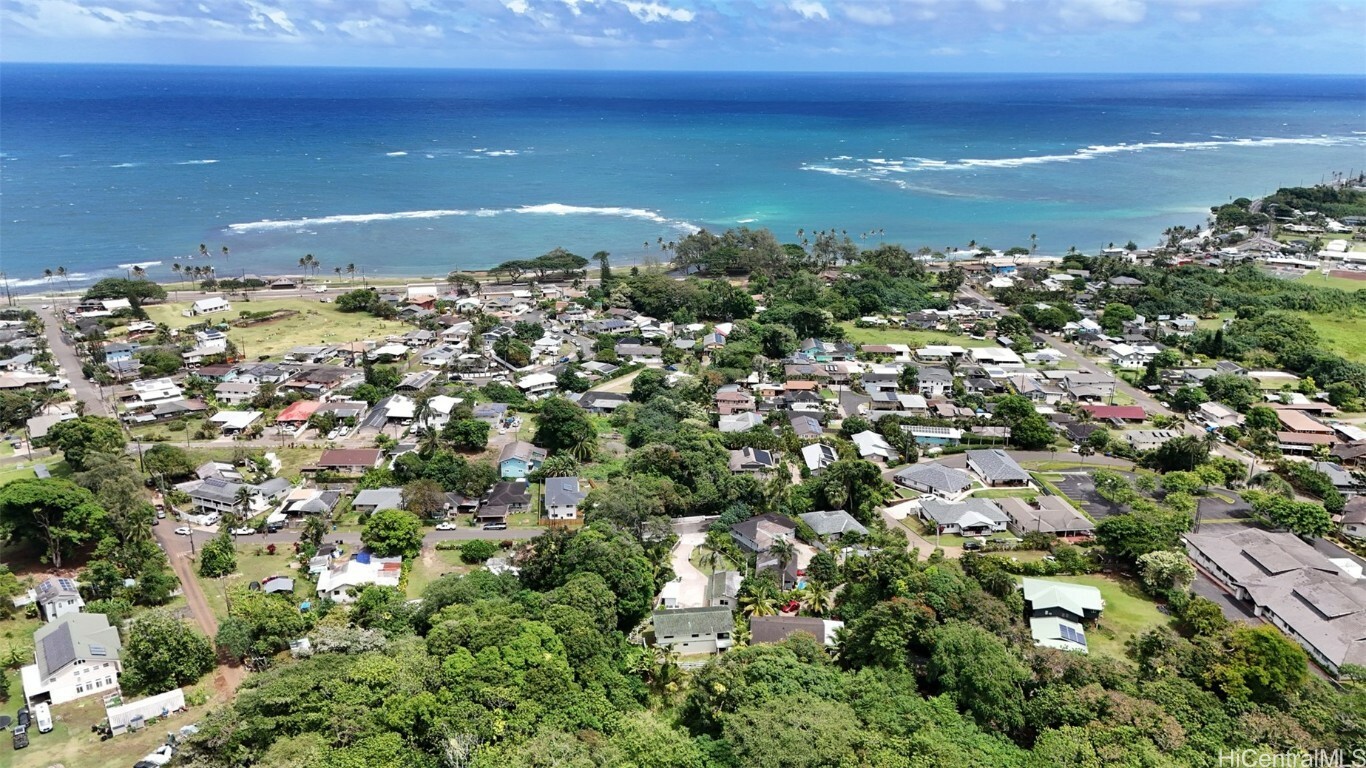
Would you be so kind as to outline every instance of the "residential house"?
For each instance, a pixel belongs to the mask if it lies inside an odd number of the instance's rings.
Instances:
[[[881,435],[870,430],[854,434],[850,438],[855,445],[861,457],[866,460],[886,464],[895,463],[898,457],[897,453],[886,441]]]
[[[353,499],[351,505],[352,510],[362,514],[372,513],[382,509],[403,509],[403,489],[396,487],[384,487],[372,489],[365,489],[358,492]]]
[[[760,473],[774,469],[778,464],[775,454],[768,450],[745,447],[740,449],[730,451],[729,468],[731,472]]]
[[[507,419],[509,407],[506,403],[478,403],[473,406],[472,417],[486,422],[493,426],[497,427]]]
[[[809,617],[777,615],[779,616],[751,616],[750,621],[750,644],[766,644],[779,643],[796,633],[805,633],[811,635],[825,647],[835,647],[837,631],[845,626],[843,621]]]
[[[893,477],[894,482],[905,487],[931,494],[944,498],[949,498],[960,494],[971,488],[973,483],[971,476],[960,470],[942,466],[938,464],[929,463],[912,465],[896,473]]]
[[[1135,405],[1131,406],[1088,404],[1079,407],[1088,413],[1095,419],[1104,421],[1123,422],[1142,422],[1146,420],[1147,414],[1143,407]]]
[[[383,452],[378,449],[329,449],[324,451],[317,464],[316,469],[347,474],[361,474],[368,470],[379,466],[383,458]]]
[[[739,571],[715,571],[709,578],[704,597],[707,605],[713,607],[728,607],[733,609],[738,607],[738,594],[744,577]]]
[[[121,667],[122,644],[117,628],[111,627],[105,614],[70,613],[38,629],[34,634],[34,655],[36,663],[21,668],[25,704],[47,703],[55,706],[98,693],[117,693]]]
[[[1145,368],[1162,350],[1160,346],[1152,344],[1137,344],[1117,343],[1108,348],[1105,354],[1108,362],[1119,368],[1132,370]]]
[[[1009,519],[1009,529],[1019,537],[1032,532],[1046,533],[1062,538],[1090,538],[1094,533],[1095,525],[1062,497],[1049,495],[1036,497],[1031,500],[1014,497],[1001,498],[994,500]]]
[[[732,646],[733,616],[731,608],[722,606],[675,609],[654,612],[653,617],[655,644],[682,654],[714,653],[723,651]]]
[[[32,593],[33,598],[39,609],[40,616],[48,623],[54,622],[66,615],[81,612],[85,605],[75,581],[64,577],[50,577],[39,583]]]
[[[501,477],[508,479],[515,479],[524,478],[540,467],[547,455],[545,450],[537,447],[526,441],[516,440],[505,445],[501,451],[498,465]]]
[[[719,388],[714,397],[714,401],[719,414],[725,416],[755,410],[755,400],[751,394],[741,389],[737,385],[731,384]]]
[[[718,428],[721,433],[735,433],[744,432],[764,424],[764,418],[755,412],[741,412],[728,415],[724,415],[719,418]]]
[[[528,397],[535,398],[545,397],[556,392],[558,387],[556,375],[548,373],[535,373],[523,377],[517,381],[517,385]]]
[[[735,542],[746,551],[752,553],[766,552],[773,543],[779,540],[791,540],[795,538],[796,523],[788,517],[772,513],[766,513],[753,517],[731,526],[730,533]]]
[[[819,439],[823,434],[824,430],[819,420],[809,415],[794,413],[789,416],[789,423],[795,435],[800,439]]]
[[[970,497],[960,502],[950,502],[937,498],[922,499],[920,503],[920,515],[923,520],[936,526],[938,532],[966,536],[981,536],[1006,531],[1010,520],[991,498]]]
[[[838,460],[838,454],[833,447],[820,443],[814,443],[804,446],[801,451],[805,465],[812,474],[817,474]]]
[[[1342,532],[1346,535],[1359,540],[1366,540],[1366,496],[1355,496],[1347,501],[1341,514],[1340,525]]]
[[[580,394],[576,401],[588,413],[607,414],[613,413],[620,407],[629,402],[629,396],[624,393],[597,391],[588,391]]]
[[[828,539],[835,540],[841,539],[846,534],[852,533],[862,536],[867,535],[868,530],[848,513],[842,510],[827,510],[799,514],[799,519],[805,523],[818,535]]]
[[[1093,373],[1077,371],[1067,371],[1062,378],[1063,387],[1070,399],[1081,402],[1085,401],[1100,402],[1112,398],[1114,393],[1116,380],[1113,375],[1102,373]]]
[[[1319,461],[1312,464],[1314,469],[1327,475],[1337,490],[1345,497],[1349,498],[1357,495],[1360,489],[1360,484],[1352,473],[1336,463]]]
[[[1237,527],[1230,533],[1223,527],[1207,527],[1205,532],[1184,535],[1188,555],[1198,567],[1251,608],[1254,614],[1275,626],[1306,649],[1310,657],[1331,674],[1337,676],[1344,665],[1366,665],[1366,583],[1345,573],[1326,556],[1292,533]]]
[[[1011,456],[1001,449],[967,451],[967,467],[980,477],[986,485],[993,487],[1009,487],[1028,486],[1033,479]]]
[[[1197,407],[1196,416],[1208,427],[1219,429],[1234,426],[1241,426],[1244,420],[1242,414],[1220,403],[1210,401],[1202,403]]]
[[[618,343],[614,349],[617,356],[630,362],[651,365],[657,365],[662,364],[662,348],[656,346],[633,343]]]
[[[189,309],[185,311],[185,316],[195,317],[217,313],[227,312],[231,310],[231,304],[221,296],[201,299],[194,301]]]
[[[1185,434],[1178,430],[1162,429],[1160,430],[1129,430],[1118,433],[1135,451],[1142,452],[1156,449],[1170,440]]]
[[[951,392],[953,385],[953,375],[946,369],[934,367],[928,367],[918,370],[918,393],[925,397],[942,397]]]
[[[937,426],[902,426],[903,430],[911,435],[918,445],[941,446],[954,446],[960,443],[962,435],[962,430],[957,428]]]
[[[530,509],[531,498],[529,486],[525,481],[502,481],[495,484],[483,498],[474,514],[476,522],[485,523],[505,523],[509,515]]]
[[[367,552],[361,552],[349,559],[332,565],[319,574],[316,592],[320,598],[326,598],[338,603],[350,603],[361,590],[370,585],[392,587],[399,587],[402,568],[402,557],[383,558],[374,556]]]
[[[544,494],[543,507],[545,516],[551,520],[572,520],[578,518],[579,507],[588,493],[585,482],[576,477],[557,477],[546,479],[544,483]]]
[[[1039,579],[1024,578],[1021,586],[1025,603],[1025,613],[1029,620],[1031,631],[1037,646],[1088,653],[1084,622],[1096,622],[1104,608],[1104,602],[1098,587]]]

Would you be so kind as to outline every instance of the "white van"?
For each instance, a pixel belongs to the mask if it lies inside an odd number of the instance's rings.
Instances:
[[[45,702],[33,706],[32,711],[33,719],[40,733],[50,733],[53,729],[53,721],[49,704]]]

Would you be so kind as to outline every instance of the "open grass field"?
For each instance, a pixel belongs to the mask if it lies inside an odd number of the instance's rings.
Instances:
[[[1318,272],[1312,272],[1298,278],[1295,282],[1316,287],[1333,288],[1351,292],[1358,290],[1366,290],[1366,280],[1359,280],[1322,274]]]
[[[1117,658],[1125,659],[1125,642],[1131,638],[1153,628],[1168,624],[1170,619],[1158,611],[1154,602],[1143,593],[1136,581],[1098,574],[1048,577],[1049,580],[1093,586],[1099,589],[1105,602],[1105,606],[1096,628],[1087,630],[1088,647],[1092,653],[1101,653]]]
[[[963,347],[986,347],[997,346],[993,340],[977,340],[965,335],[957,336],[941,332],[913,330],[897,328],[857,328],[852,321],[839,324],[845,331],[847,340],[857,345],[870,344],[905,344],[915,348],[931,345],[955,345]]]
[[[461,561],[457,550],[438,550],[425,546],[422,555],[414,562],[408,577],[407,588],[407,596],[411,599],[420,598],[427,585],[444,575],[451,573],[467,573],[478,567],[465,564]]]
[[[1039,492],[1037,490],[1026,488],[993,488],[974,491],[968,495],[981,498],[1004,498],[1008,497],[1027,498],[1038,496]]]
[[[1299,315],[1307,320],[1321,338],[1324,347],[1350,360],[1357,362],[1366,362],[1366,317],[1352,315],[1346,316],[1303,313]],[[1366,281],[1361,287],[1366,288]]]
[[[337,309],[334,304],[321,302],[312,298],[279,298],[271,297],[246,302],[234,301],[232,311],[198,318],[183,317],[182,312],[190,306],[190,301],[174,302],[146,307],[152,322],[164,323],[174,329],[205,321],[224,322],[236,319],[241,311],[264,312],[280,310],[295,310],[301,314],[276,321],[243,328],[234,328],[227,334],[248,359],[278,356],[296,346],[340,343],[369,339],[378,340],[395,333],[402,334],[409,329],[404,323],[377,319],[363,313],[345,313]]]
[[[689,559],[691,564],[704,574],[709,575],[717,571],[736,570],[742,570],[741,564],[732,561],[723,555],[717,556],[714,569],[712,563],[712,551],[702,546],[697,546],[692,552]]]
[[[32,478],[36,477],[33,467],[38,464],[45,464],[53,477],[69,477],[72,473],[70,469],[64,460],[50,460],[38,460],[31,463],[23,462],[16,465],[0,469],[0,486],[15,480]]]

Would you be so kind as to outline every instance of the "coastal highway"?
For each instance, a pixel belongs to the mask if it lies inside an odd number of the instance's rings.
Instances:
[[[1181,414],[1174,413],[1164,404],[1146,392],[1129,384],[1121,378],[1116,377],[1116,390],[1126,395],[1151,414],[1161,414],[1175,418],[1179,421],[1181,429],[1189,434],[1203,438],[1205,430],[1187,419]],[[1080,351],[1076,346],[1060,338],[1049,338],[1050,345],[1078,367],[1080,371],[1108,375],[1114,373]],[[1252,466],[1254,474],[1271,469],[1255,457],[1224,443],[1215,443],[1213,449],[1216,454]],[[962,292],[1003,313],[1012,313],[1011,309],[1002,305],[974,289],[964,286]]]

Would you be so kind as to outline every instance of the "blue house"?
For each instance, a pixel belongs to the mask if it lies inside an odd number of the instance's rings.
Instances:
[[[141,346],[136,343],[110,343],[105,345],[104,349],[105,359],[106,363],[116,363],[132,360],[135,353]]]
[[[525,441],[518,440],[508,444],[503,449],[500,455],[499,464],[500,475],[506,479],[517,479],[524,478],[532,472],[539,468],[546,457],[546,452]]]

